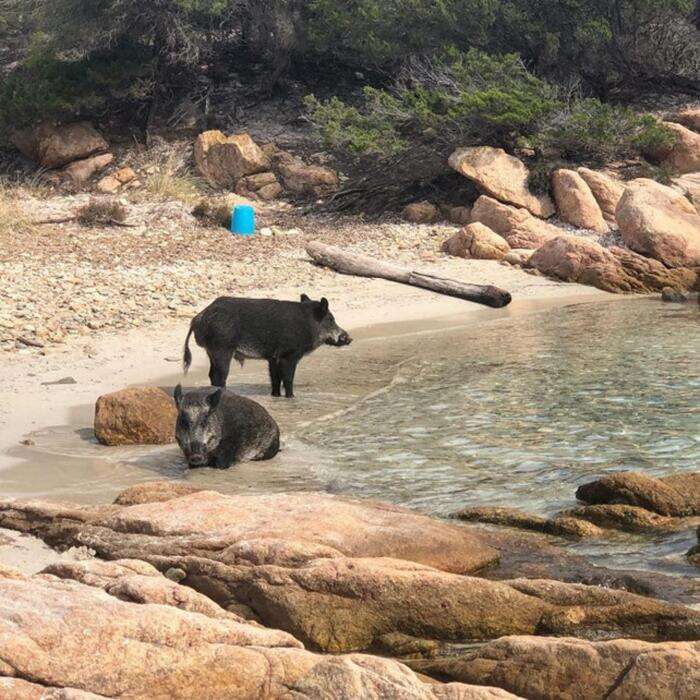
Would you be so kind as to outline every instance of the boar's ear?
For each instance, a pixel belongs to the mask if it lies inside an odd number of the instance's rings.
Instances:
[[[219,388],[214,392],[207,396],[207,401],[211,409],[212,410],[216,409],[221,399],[223,389]]]
[[[324,316],[327,312],[328,314],[329,307],[329,303],[327,299],[328,298],[323,297],[320,302],[320,309]]]
[[[180,408],[182,404],[182,388],[181,384],[179,384],[175,387],[174,392],[174,400],[177,407]]]
[[[301,294],[301,302],[304,303],[310,303],[311,301],[311,299],[305,294]]]

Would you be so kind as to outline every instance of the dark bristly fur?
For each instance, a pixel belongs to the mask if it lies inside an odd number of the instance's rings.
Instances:
[[[259,461],[271,459],[278,453],[280,445],[280,432],[277,424],[265,408],[251,400],[224,389],[209,388],[197,389],[184,394],[179,384],[175,391],[175,399],[178,409],[178,418],[176,428],[176,437],[190,467],[210,467],[226,469],[241,461]]]
[[[280,396],[280,385],[284,384],[286,397],[293,397],[293,384],[296,367],[300,360],[323,344],[341,346],[350,344],[351,339],[347,332],[337,325],[325,299],[313,301],[303,294],[300,302],[224,297],[219,298],[193,319],[184,345],[183,364],[186,373],[193,359],[188,343],[193,333],[198,345],[205,348],[210,360],[210,381],[213,386],[225,387],[233,357],[242,363],[246,359],[262,359],[268,362],[273,396]]]

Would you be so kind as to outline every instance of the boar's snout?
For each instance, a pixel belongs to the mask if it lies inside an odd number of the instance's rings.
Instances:
[[[346,332],[342,332],[339,337],[338,340],[338,345],[341,346],[349,345],[352,343],[352,339],[348,333]]]

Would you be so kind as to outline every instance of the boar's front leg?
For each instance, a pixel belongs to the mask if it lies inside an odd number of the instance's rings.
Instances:
[[[273,397],[279,397],[281,394],[282,373],[278,362],[275,358],[268,361],[270,380],[271,380],[272,394]]]
[[[233,355],[233,352],[229,350],[217,350],[213,351],[208,351],[210,362],[209,378],[212,386],[217,387],[225,388]]]
[[[280,359],[278,364],[285,390],[285,394],[286,398],[294,398],[293,385],[296,368],[300,358],[295,355],[282,358]]]

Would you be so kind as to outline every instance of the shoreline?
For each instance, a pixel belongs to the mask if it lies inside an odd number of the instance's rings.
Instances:
[[[19,444],[28,434],[52,426],[75,423],[78,406],[93,405],[98,396],[129,386],[155,384],[165,377],[180,372],[181,350],[189,319],[179,319],[166,325],[141,328],[101,337],[93,342],[88,355],[75,346],[48,353],[15,358],[0,369],[0,406],[11,408],[0,410],[0,471],[31,458],[31,447]],[[408,332],[433,332],[472,322],[480,323],[524,313],[535,313],[572,304],[587,303],[625,298],[578,285],[541,280],[541,290],[525,298],[518,298],[508,307],[496,310],[390,282],[348,277],[329,272],[331,283],[314,290],[316,296],[328,295],[331,300],[331,309],[340,325],[353,332],[362,331],[363,336],[394,336]],[[287,287],[260,291],[256,296],[293,299],[296,295],[294,289]],[[206,368],[206,355],[198,348],[194,349],[193,375]],[[343,286],[350,288],[350,297],[338,294]],[[529,282],[531,276],[520,272]]]

